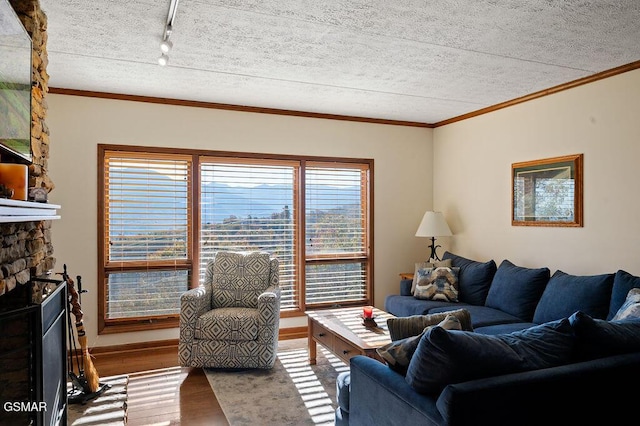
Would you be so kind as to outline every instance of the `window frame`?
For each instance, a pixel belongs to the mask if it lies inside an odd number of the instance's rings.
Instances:
[[[195,157],[187,153],[180,153],[165,149],[99,144],[98,149],[98,286],[98,334],[105,334],[117,332],[125,332],[167,328],[176,328],[179,324],[179,314],[170,314],[155,316],[142,316],[127,318],[107,319],[107,296],[108,274],[116,272],[137,272],[172,269],[177,270],[187,270],[190,277],[189,288],[193,288],[193,260],[192,255],[194,251],[193,243],[194,203],[194,191],[193,172]],[[187,191],[187,211],[188,209],[186,259],[131,261],[109,261],[109,231],[107,207],[108,200],[107,187],[107,163],[108,157],[118,157],[118,152],[123,157],[159,160],[173,160],[182,159],[191,163],[189,169]]]
[[[106,299],[107,273],[114,270],[121,271],[135,270],[140,265],[116,265],[108,262],[108,234],[106,207],[106,152],[119,151],[126,155],[132,154],[153,157],[157,155],[167,157],[176,156],[191,157],[191,175],[188,190],[191,223],[189,225],[188,259],[180,264],[180,269],[189,267],[190,277],[189,289],[199,286],[200,240],[201,225],[200,216],[200,177],[201,163],[211,158],[222,158],[241,163],[244,161],[256,163],[274,161],[298,163],[300,168],[295,184],[296,197],[301,205],[297,209],[296,246],[297,244],[295,292],[297,299],[296,308],[280,312],[282,318],[303,316],[306,309],[305,296],[305,268],[307,264],[346,262],[363,262],[365,266],[365,300],[340,303],[339,306],[356,306],[373,303],[374,278],[373,231],[374,205],[374,159],[358,158],[269,154],[158,147],[103,144],[98,144],[98,323],[98,334],[105,334],[179,327],[179,314],[173,314],[160,317],[141,317],[106,319]],[[348,167],[366,169],[365,193],[362,202],[366,203],[364,230],[364,252],[357,256],[328,256],[324,255],[307,258],[305,247],[305,171],[307,166]],[[313,304],[313,309],[335,307],[337,303]],[[172,267],[177,263],[170,261]]]

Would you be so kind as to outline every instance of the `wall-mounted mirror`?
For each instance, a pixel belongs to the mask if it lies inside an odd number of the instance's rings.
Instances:
[[[517,163],[512,164],[512,226],[550,226],[579,227],[583,226],[583,154],[578,154]]]

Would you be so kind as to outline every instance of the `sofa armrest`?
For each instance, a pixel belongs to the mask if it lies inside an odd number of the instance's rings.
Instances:
[[[275,306],[279,307],[280,300],[281,296],[281,290],[279,286],[270,286],[262,293],[258,297],[258,309],[265,309],[269,306],[275,307]]]
[[[257,305],[259,320],[259,338],[262,344],[268,344],[278,339],[279,328],[280,308],[281,290],[279,286],[269,286],[263,293],[259,295]]]
[[[180,300],[179,335],[179,358],[181,366],[187,366],[191,364],[192,353],[191,349],[195,333],[197,319],[211,308],[211,295],[210,286],[200,286],[187,291],[181,295]]]
[[[349,422],[350,426],[369,425],[401,426],[412,425],[443,425],[443,419],[436,407],[434,398],[419,394],[410,386],[406,382],[404,377],[390,369],[387,365],[373,359],[363,356],[356,356],[350,359],[350,405]]]
[[[412,286],[413,282],[413,279],[401,279],[400,284],[400,295],[405,296],[411,296],[413,295],[411,291]]]
[[[192,323],[195,327],[195,320],[201,315],[211,309],[211,294],[210,287],[206,287],[201,285],[201,286],[191,289],[183,293],[180,298],[181,308],[181,312],[185,311],[185,309],[191,309],[195,314],[184,318],[187,323]]]
[[[634,392],[622,391],[624,383],[636,383],[640,378],[640,353],[632,353],[526,372],[480,379],[447,386],[440,395],[436,404],[447,424],[452,426],[485,424],[498,425],[536,425],[553,423],[556,418],[554,413],[567,412],[572,424],[592,424],[595,418],[606,419],[607,424],[624,424],[629,412],[620,407],[631,407],[637,405],[637,396]],[[578,407],[569,401],[578,401]]]

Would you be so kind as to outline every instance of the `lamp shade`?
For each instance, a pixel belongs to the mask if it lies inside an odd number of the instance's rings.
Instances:
[[[416,232],[415,236],[420,237],[428,237],[449,236],[453,235],[441,212],[427,211],[424,215],[420,224]]]

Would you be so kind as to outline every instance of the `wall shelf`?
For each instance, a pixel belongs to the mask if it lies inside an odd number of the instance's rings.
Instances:
[[[45,203],[7,199],[0,199],[0,223],[23,222],[60,219],[60,215],[56,211],[62,207],[60,205]]]

